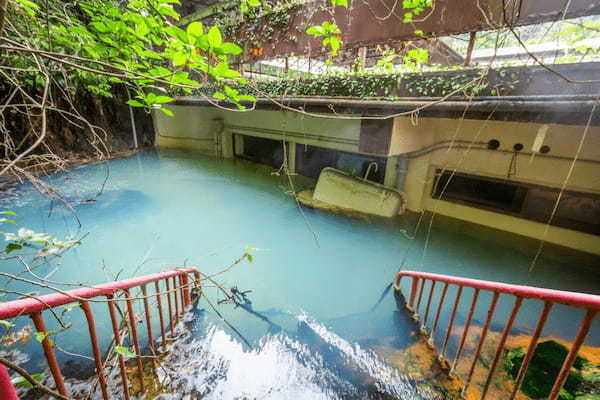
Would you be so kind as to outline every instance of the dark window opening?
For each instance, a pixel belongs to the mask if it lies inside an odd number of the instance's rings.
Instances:
[[[443,200],[454,200],[475,205],[487,206],[494,209],[516,212],[520,212],[524,199],[527,190],[511,183],[491,180],[477,177],[458,174],[452,175],[452,172],[448,171],[438,175],[434,191],[434,197],[440,199],[440,195]]]
[[[242,135],[243,145],[243,149],[234,149],[234,153],[240,158],[276,168],[280,168],[283,163],[284,152],[283,149],[283,142],[278,140],[274,140],[250,136]],[[234,139],[234,146],[236,142]]]
[[[378,166],[372,165],[369,171],[368,180],[383,184],[385,175],[386,161],[385,157],[375,157],[313,146],[298,144],[296,148],[296,171],[300,174],[317,180],[322,169],[326,167],[332,167],[343,171],[358,177],[364,177],[370,163],[374,163]]]
[[[512,215],[526,219],[544,223],[549,221],[559,195],[558,189],[485,177],[456,173],[453,176],[451,171],[442,172],[438,170],[432,194],[434,198]],[[600,195],[570,191],[565,191],[557,208],[556,212],[552,218],[551,225],[593,234],[600,235]]]

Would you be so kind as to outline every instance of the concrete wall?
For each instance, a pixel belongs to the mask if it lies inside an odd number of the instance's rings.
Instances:
[[[223,129],[223,119],[221,115],[221,111],[215,108],[182,106],[168,106],[167,108],[174,112],[175,117],[169,117],[160,111],[154,110],[152,114],[155,128],[155,146],[165,148],[172,148],[189,149],[198,151],[213,155],[218,155],[219,151],[219,146]]]
[[[584,133],[585,127],[553,124],[546,126],[534,123],[435,118],[396,118],[392,126],[385,180],[386,185],[395,187],[405,193],[407,209],[415,212],[428,211],[502,230],[596,254],[600,254],[600,238],[593,235],[540,223],[508,215],[450,202],[433,199],[431,195],[436,169],[455,170],[459,172],[559,188],[563,185]],[[284,111],[272,110],[259,110],[248,112],[229,112],[213,108],[194,106],[168,106],[175,114],[175,118],[168,117],[161,112],[153,113],[156,130],[156,143],[157,147],[186,148],[233,158],[234,139],[238,141],[237,148],[241,145],[239,134],[288,141],[288,164],[293,173],[295,161],[295,143],[304,144],[351,152],[358,152],[361,133],[361,120],[322,119]],[[600,194],[600,164],[589,161],[600,161],[600,127],[589,128],[568,182],[566,189],[589,193]],[[536,153],[532,158],[532,148],[539,132],[546,132],[542,144],[550,146],[550,152],[546,155]],[[516,156],[516,171],[507,178],[515,143],[522,143],[525,149]],[[499,150],[488,150],[485,144],[492,139],[500,140]]]
[[[245,135],[285,141],[289,144],[288,151],[290,170],[294,171],[295,159],[295,144],[303,144],[350,152],[358,152],[361,125],[360,120],[336,120],[306,116],[298,113],[281,111],[259,110],[244,112],[226,111],[211,107],[187,106],[167,106],[176,116],[170,117],[159,111],[153,111],[156,134],[156,147],[191,149],[228,158],[233,157],[234,147],[239,151],[243,144],[238,135]]]
[[[437,169],[441,169],[540,185],[556,188],[561,188],[568,174],[585,130],[584,126],[550,125],[544,128],[542,124],[493,121],[458,120],[438,118],[422,118],[414,122],[407,118],[399,118],[395,121],[390,153],[404,155],[408,161],[403,187],[406,197],[408,210],[419,212],[425,210],[538,239],[544,238],[549,242],[600,255],[600,237],[593,235],[553,226],[547,229],[545,224],[447,201],[433,199],[431,195]],[[588,130],[576,163],[569,178],[565,189],[600,195],[600,128],[591,126]],[[539,131],[546,131],[543,144],[550,146],[550,152],[546,155],[539,154],[531,155],[535,139]],[[523,151],[516,156],[516,169],[508,179],[508,172],[513,155],[512,148],[516,142],[524,145]],[[498,139],[501,144],[498,150],[481,149],[490,139]],[[469,149],[469,142],[481,142]]]
[[[360,120],[336,120],[306,116],[295,112],[262,110],[257,110],[245,113],[227,112],[222,113],[225,123],[225,129],[236,134],[241,134],[279,140],[283,139],[288,142],[311,145],[357,153],[360,133]]]

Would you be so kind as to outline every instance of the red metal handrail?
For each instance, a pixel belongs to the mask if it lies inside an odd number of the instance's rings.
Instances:
[[[141,392],[145,391],[143,366],[141,358],[140,338],[137,329],[133,306],[134,300],[142,300],[144,304],[144,311],[146,322],[148,347],[154,357],[155,353],[149,299],[156,298],[161,331],[162,345],[166,344],[165,321],[162,304],[162,297],[166,295],[168,306],[168,315],[170,331],[174,330],[174,323],[191,303],[191,288],[200,288],[200,272],[193,268],[180,268],[160,273],[66,291],[61,291],[33,298],[26,298],[0,304],[0,319],[4,320],[26,315],[31,317],[38,332],[48,332],[42,315],[42,311],[73,303],[80,303],[87,322],[98,379],[104,400],[109,400],[108,387],[101,355],[94,316],[89,302],[103,302],[107,304],[116,347],[121,344],[120,327],[115,310],[115,303],[124,301],[126,305],[130,335],[135,349],[137,366]],[[46,336],[42,342],[43,350],[58,392],[64,396],[69,396],[60,367],[55,355],[51,340]],[[0,364],[0,400],[19,400],[5,366]],[[127,372],[123,355],[118,355],[124,397],[129,400],[130,394]],[[142,296],[132,298],[131,289],[141,287]],[[149,295],[146,285],[154,282],[155,292]],[[165,282],[165,290],[161,291],[161,282]],[[153,356],[152,363],[156,370],[156,361]],[[118,298],[119,293],[124,293],[124,298]],[[188,275],[194,275],[191,283]],[[176,307],[173,314],[173,302]]]
[[[413,314],[414,321],[419,321],[423,295],[426,291],[426,283],[430,282],[421,330],[422,334],[428,337],[428,344],[435,349],[435,334],[449,286],[455,284],[458,288],[439,356],[442,366],[450,368],[450,373],[454,373],[462,355],[481,290],[493,293],[492,300],[488,308],[486,317],[462,393],[467,393],[478,360],[488,333],[500,295],[514,296],[515,300],[510,314],[504,326],[503,332],[490,367],[480,398],[484,400],[488,392],[494,372],[502,356],[506,342],[524,299],[533,299],[543,301],[544,306],[536,325],[526,353],[516,378],[510,400],[514,399],[520,388],[553,304],[560,304],[585,310],[586,312],[575,338],[551,389],[548,399],[555,400],[565,382],[571,367],[590,329],[593,320],[600,310],[600,296],[596,295],[487,281],[414,271],[402,271],[397,274],[394,284],[396,295],[401,293],[401,280],[405,277],[411,279],[411,287],[407,307]],[[464,287],[472,288],[473,292],[467,317],[456,354],[451,366],[445,358],[445,354],[463,292]],[[443,285],[434,321],[428,324],[433,294],[438,283]]]

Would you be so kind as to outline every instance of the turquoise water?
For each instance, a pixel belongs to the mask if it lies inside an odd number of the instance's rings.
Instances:
[[[387,343],[398,349],[408,344],[407,329],[390,294],[373,310],[382,292],[401,266],[411,269],[600,294],[600,269],[593,258],[546,249],[530,274],[529,269],[536,247],[505,236],[478,233],[468,226],[435,219],[425,254],[425,228],[411,241],[416,220],[410,216],[391,221],[356,219],[298,207],[289,193],[287,178],[273,174],[274,170],[239,160],[218,160],[191,153],[171,151],[147,152],[106,163],[88,165],[47,178],[74,205],[75,213],[23,184],[2,205],[17,212],[18,225],[64,237],[86,235],[83,244],[52,264],[37,270],[37,274],[56,281],[97,283],[160,271],[178,266],[193,266],[205,273],[214,273],[228,266],[250,246],[256,249],[253,262],[244,261],[219,277],[221,285],[250,291],[251,309],[269,320],[228,303],[218,307],[228,321],[237,327],[252,347],[241,345],[241,340],[208,311],[197,310],[190,335],[171,363],[199,367],[182,382],[175,382],[177,390],[203,393],[210,398],[232,398],[236,396],[284,398],[365,398],[378,391],[393,398],[402,394],[407,398],[437,398],[421,390],[368,350],[372,344]],[[75,326],[57,335],[57,343],[67,351],[90,354],[86,331],[76,312],[66,316]],[[557,306],[544,333],[569,338],[576,331],[580,314]],[[527,330],[542,305],[527,302],[516,323],[518,329]],[[28,367],[39,367],[39,344],[33,341],[24,347],[32,355]],[[505,321],[513,301],[500,301],[496,320]],[[475,318],[482,322],[490,298],[484,296]],[[2,270],[15,273],[23,270],[22,265],[4,262]],[[597,322],[588,344],[600,345],[599,327]],[[296,176],[294,180],[296,190],[311,186],[311,182]],[[376,371],[386,371],[387,379],[376,378],[377,385],[367,386]],[[104,190],[95,202],[79,202],[95,197],[108,175]],[[109,324],[99,323],[99,332],[109,338]],[[216,301],[220,294],[209,287],[205,291]],[[62,363],[74,357],[58,352]],[[13,282],[12,289],[34,290]],[[51,327],[57,327],[48,314],[44,316]],[[463,309],[458,322],[465,318]]]

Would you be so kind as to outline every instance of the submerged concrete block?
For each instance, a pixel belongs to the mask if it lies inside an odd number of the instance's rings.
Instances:
[[[358,178],[336,169],[328,167],[321,171],[313,196],[314,200],[330,204],[337,207],[385,217],[392,217],[404,211],[404,201],[402,193],[396,190],[371,181]]]

